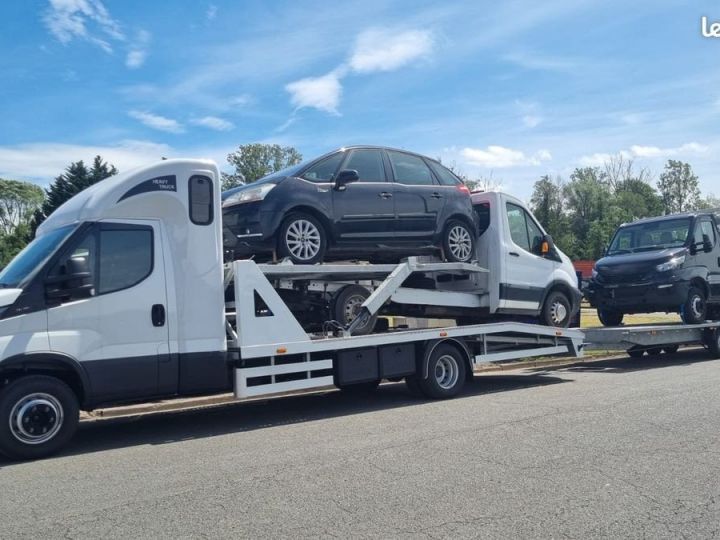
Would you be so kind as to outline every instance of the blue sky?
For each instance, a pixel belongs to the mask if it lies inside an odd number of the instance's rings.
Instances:
[[[364,0],[360,2],[265,1],[155,2],[128,0],[9,1],[0,4],[0,70],[4,75],[0,90],[0,176],[46,183],[72,161],[89,158],[98,153],[124,170],[167,156],[212,157],[226,167],[224,156],[240,143],[271,142],[295,146],[308,158],[350,144],[380,144],[405,148],[443,159],[469,176],[491,177],[515,195],[528,199],[534,181],[544,174],[568,175],[576,166],[601,164],[609,155],[622,153],[658,176],[667,158],[688,160],[700,177],[703,191],[720,195],[720,39],[701,36],[701,16],[720,22],[720,6],[717,2],[577,0],[573,1],[440,2]]]

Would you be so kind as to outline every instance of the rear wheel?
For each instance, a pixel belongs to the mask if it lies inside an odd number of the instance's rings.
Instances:
[[[604,309],[598,309],[597,311],[598,317],[601,323],[605,326],[617,326],[621,325],[624,317],[623,313],[612,310]]]
[[[541,321],[544,325],[549,326],[566,328],[569,326],[572,312],[571,302],[564,293],[557,291],[553,291],[548,296],[543,307],[541,315]]]
[[[68,442],[76,431],[79,420],[79,407],[76,395],[64,382],[56,378],[42,375],[30,375],[18,379],[10,383],[0,391],[0,452],[13,459],[35,459],[47,456],[57,451]]]
[[[349,285],[339,290],[333,300],[333,318],[344,326],[349,325],[360,314],[362,305],[366,299],[370,296],[370,291],[364,287],[357,285]],[[373,331],[377,318],[377,314],[368,319],[365,324],[355,329],[352,335],[364,335],[369,334]]]
[[[707,308],[705,294],[700,288],[694,286],[689,289],[687,301],[681,306],[680,316],[685,324],[698,324],[705,321]]]
[[[446,259],[450,262],[471,262],[474,256],[475,244],[475,239],[471,227],[460,221],[452,220],[446,226],[443,238],[443,248]]]
[[[313,216],[303,213],[293,213],[284,220],[280,230],[278,242],[279,253],[283,257],[289,257],[295,264],[315,264],[323,261],[327,246],[327,234],[321,223]]]
[[[445,344],[440,344],[433,350],[428,361],[428,378],[422,378],[422,373],[418,379],[418,383],[421,391],[425,396],[436,399],[442,399],[456,396],[463,388],[466,376],[466,366],[464,357],[455,347]]]

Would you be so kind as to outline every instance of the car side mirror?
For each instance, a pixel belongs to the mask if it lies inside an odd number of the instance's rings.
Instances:
[[[77,299],[90,297],[94,295],[94,288],[92,272],[91,273],[87,257],[71,257],[60,268],[60,272],[55,275],[47,277],[45,281],[46,293],[46,298],[59,300],[65,298]]]
[[[349,183],[355,182],[359,180],[359,175],[357,170],[345,169],[339,172],[336,176],[335,181],[335,190],[340,191],[344,190]]]
[[[710,238],[707,234],[703,234],[703,239],[702,246],[703,244],[703,249],[706,253],[711,252],[713,248],[713,244],[711,239]]]

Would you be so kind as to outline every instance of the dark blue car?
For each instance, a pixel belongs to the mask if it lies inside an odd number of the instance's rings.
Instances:
[[[405,151],[375,146],[356,146],[337,150],[315,159],[272,174],[251,184],[223,192],[223,222],[225,229],[225,248],[235,258],[276,255],[290,258],[294,263],[311,264],[331,259],[364,258],[376,261],[394,261],[408,255],[441,251],[447,261],[468,262],[475,258],[475,227],[469,190],[458,177],[435,160]]]

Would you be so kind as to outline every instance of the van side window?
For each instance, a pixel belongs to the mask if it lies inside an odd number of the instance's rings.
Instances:
[[[151,274],[153,266],[153,231],[151,227],[132,226],[132,228],[124,229],[100,229],[99,269],[98,294],[105,294],[129,288],[139,283]]]
[[[210,225],[213,221],[213,189],[211,179],[204,176],[196,175],[189,178],[189,196],[190,218],[191,222],[197,225]]]
[[[478,237],[482,236],[489,227],[490,223],[490,204],[486,202],[474,205],[474,212],[475,212],[478,224]]]
[[[716,238],[714,228],[711,221],[707,219],[703,219],[700,223],[700,234],[696,237],[695,241],[699,242],[703,240],[703,236],[707,236],[714,245]]]
[[[538,254],[543,235],[539,227],[523,208],[511,203],[506,203],[508,223],[512,240],[516,245],[529,252]]]

